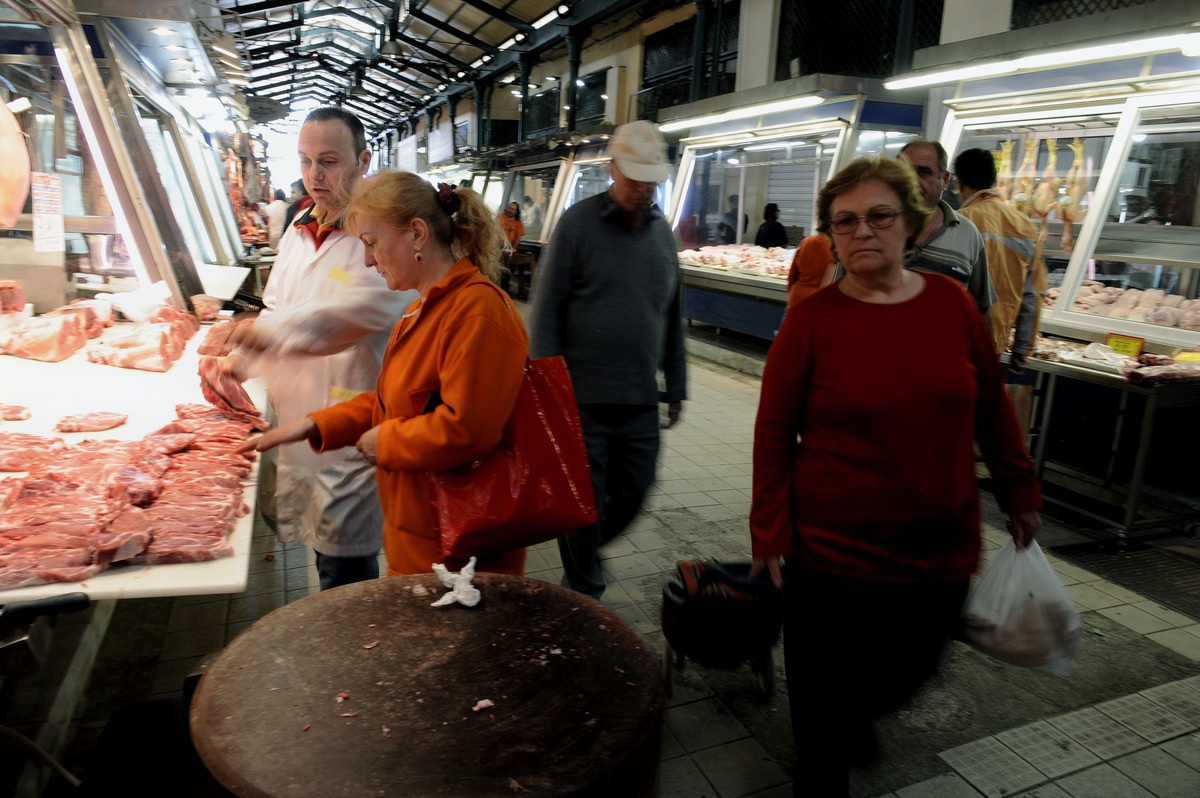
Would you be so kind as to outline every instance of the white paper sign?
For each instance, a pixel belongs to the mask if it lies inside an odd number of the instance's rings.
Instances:
[[[33,239],[35,252],[65,252],[64,223],[62,205],[61,180],[60,176],[37,172],[31,172],[31,185],[33,216]]]

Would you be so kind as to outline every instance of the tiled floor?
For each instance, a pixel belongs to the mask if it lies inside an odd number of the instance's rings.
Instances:
[[[1085,798],[1101,796],[1198,796],[1200,790],[1200,675],[960,744],[941,753],[946,772],[885,794],[899,798],[1014,795]],[[752,428],[759,390],[757,379],[693,359],[683,424],[664,434],[658,481],[644,514],[602,553],[609,586],[603,600],[660,651],[663,643],[658,621],[662,578],[682,559],[748,560]],[[773,704],[746,699],[756,688],[751,672],[718,675],[690,665],[677,674],[665,719],[660,780],[662,798],[773,798],[792,794],[791,773],[794,767],[781,696]],[[215,651],[268,612],[317,589],[311,553],[302,547],[280,545],[261,524],[256,530],[248,589],[239,595],[178,598],[172,602],[152,687],[154,695],[173,695],[202,655]],[[1196,662],[1200,674],[1200,623],[1052,556],[1053,565],[1076,604]],[[554,543],[530,549],[526,575],[557,584],[562,575]],[[995,506],[986,504],[985,556],[993,556],[1006,539]],[[1044,546],[1080,539],[1071,530],[1049,522],[1040,538]]]

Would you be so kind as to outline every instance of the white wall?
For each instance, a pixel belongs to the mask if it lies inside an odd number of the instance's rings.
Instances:
[[[1010,27],[1012,0],[945,0],[943,10],[940,43],[945,44],[1008,31]]]
[[[736,90],[740,91],[765,85],[775,82],[775,64],[778,46],[778,33],[781,0],[742,0],[739,25],[739,31]]]

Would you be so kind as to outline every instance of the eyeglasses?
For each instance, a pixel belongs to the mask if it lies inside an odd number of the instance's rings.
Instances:
[[[897,217],[901,215],[901,211],[890,208],[878,208],[864,216],[842,215],[831,220],[830,228],[833,233],[840,235],[848,235],[857,231],[861,222],[865,221],[870,228],[877,230],[889,228],[893,226]]]

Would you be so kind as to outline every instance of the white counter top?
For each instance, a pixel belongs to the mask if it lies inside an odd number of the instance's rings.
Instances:
[[[165,373],[146,372],[87,362],[84,349],[57,364],[0,355],[0,403],[26,406],[33,412],[30,419],[14,422],[0,422],[0,431],[60,437],[69,445],[86,439],[137,440],[175,419],[175,404],[206,403],[200,391],[197,350],[209,327],[205,325],[190,341],[182,357]],[[80,591],[95,599],[174,596],[242,592],[246,587],[253,512],[239,519],[229,541],[234,550],[234,556],[209,562],[146,566],[116,565],[83,582],[54,583],[0,591],[0,604]],[[127,423],[111,430],[92,433],[57,433],[53,427],[62,416],[97,411],[128,413]],[[265,390],[259,380],[247,382],[246,389],[260,410],[265,407]],[[255,498],[256,462],[242,496],[253,509]],[[106,330],[105,337],[125,335],[130,325],[119,325]]]

